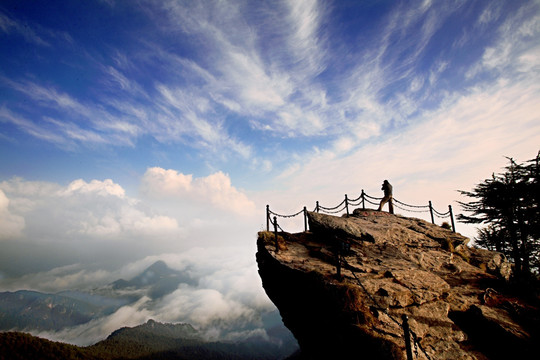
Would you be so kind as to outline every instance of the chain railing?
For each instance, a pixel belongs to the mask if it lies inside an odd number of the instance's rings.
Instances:
[[[349,199],[346,193],[344,200],[334,207],[330,207],[322,206],[317,200],[314,212],[330,214],[336,214],[345,211],[347,215],[350,215],[350,206],[356,206],[366,210],[366,203],[376,206],[378,206],[383,197],[374,197],[367,194],[362,189],[360,196],[354,199]],[[413,205],[405,203],[393,197],[389,202],[395,207],[403,211],[415,213],[430,213],[431,221],[435,225],[435,217],[442,219],[450,218],[451,224],[452,232],[456,232],[454,218],[451,205],[448,205],[448,211],[444,213],[435,210],[430,200],[427,205]],[[276,227],[277,225],[277,217],[284,218],[293,218],[302,214],[304,218],[304,231],[308,231],[307,211],[306,207],[296,213],[288,215],[284,215],[276,213],[270,210],[269,205],[266,205],[266,223],[267,231],[270,231],[270,224],[273,223],[271,217],[273,214]]]

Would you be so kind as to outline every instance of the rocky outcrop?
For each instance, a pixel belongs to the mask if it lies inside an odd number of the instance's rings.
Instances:
[[[296,234],[279,233],[277,241],[273,232],[259,232],[257,260],[264,289],[280,311],[284,323],[295,336],[306,359],[358,358],[365,359],[407,359],[402,318],[406,314],[412,333],[412,351],[414,359],[490,359],[527,358],[539,350],[535,343],[539,337],[538,309],[517,298],[510,296],[506,290],[512,267],[502,254],[468,247],[468,238],[422,220],[374,211],[357,209],[351,216],[338,217],[314,213],[308,213],[310,231]]]

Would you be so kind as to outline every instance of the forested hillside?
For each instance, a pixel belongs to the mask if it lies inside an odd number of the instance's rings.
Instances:
[[[251,338],[240,342],[212,342],[206,341],[200,337],[195,329],[188,324],[163,324],[150,320],[145,324],[132,328],[123,328],[116,331],[106,339],[92,346],[82,347],[51,341],[20,332],[8,332],[0,333],[0,360],[15,359],[74,359],[89,360],[100,359],[109,360],[132,359],[179,359],[183,360],[208,359],[268,360],[283,359],[296,350],[295,344],[272,344],[262,339]]]

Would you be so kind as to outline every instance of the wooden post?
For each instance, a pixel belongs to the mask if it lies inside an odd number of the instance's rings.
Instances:
[[[274,224],[275,242],[275,249],[276,253],[277,253],[279,249],[278,243],[278,239],[277,222],[277,218],[275,215],[273,219],[274,220]]]
[[[318,214],[319,210],[319,201],[316,201],[316,211]]]
[[[269,205],[266,205],[266,223],[267,231],[269,231],[270,214],[269,209]]]
[[[452,230],[455,233],[456,232],[454,218],[453,214],[452,207],[451,205],[447,206],[449,207],[449,211],[451,220]]]
[[[362,205],[362,209],[365,210],[365,194],[363,188],[361,192]]]
[[[349,214],[348,199],[347,194],[345,194],[345,203],[347,216],[351,215]]]
[[[403,322],[402,325],[404,333],[405,347],[406,348],[407,360],[413,360],[412,348],[411,345],[410,340],[411,342],[410,335],[410,330],[408,322],[408,318],[407,315],[403,314],[402,317]]]
[[[430,211],[432,224],[435,224],[433,210],[432,203],[430,199],[429,204],[429,209]]]
[[[308,226],[307,209],[305,205],[303,209],[304,217],[304,226],[305,230],[303,231],[307,232],[308,230]]]

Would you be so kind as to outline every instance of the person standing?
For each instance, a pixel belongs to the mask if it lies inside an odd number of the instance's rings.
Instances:
[[[393,194],[393,189],[392,185],[387,181],[389,180],[384,180],[381,190],[385,191],[384,192],[384,196],[380,203],[379,207],[376,211],[381,211],[383,206],[388,202],[389,208],[389,212],[390,214],[394,214],[393,203],[392,204]]]

